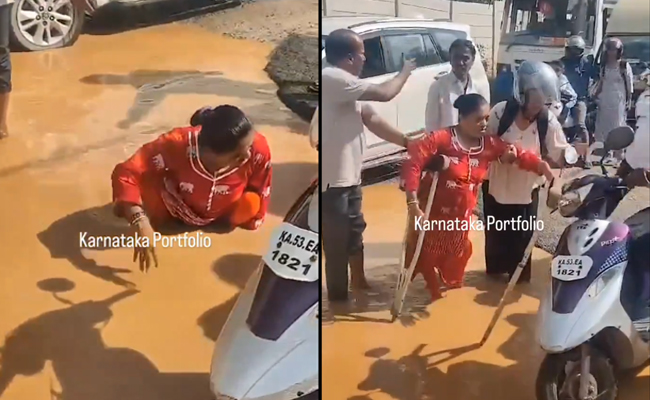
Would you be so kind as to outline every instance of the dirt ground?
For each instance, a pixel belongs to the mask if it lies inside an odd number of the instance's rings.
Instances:
[[[43,53],[14,55],[14,89],[9,120],[12,136],[0,144],[0,221],[0,377],[1,400],[212,400],[207,380],[214,343],[245,281],[258,265],[260,254],[265,251],[269,234],[318,172],[317,156],[303,135],[309,126],[286,110],[273,93],[277,88],[264,71],[273,44],[228,38],[188,24],[173,24],[106,36],[84,35],[74,47]],[[80,250],[79,236],[82,231],[94,235],[119,235],[129,228],[111,215],[111,172],[115,164],[130,156],[138,147],[175,126],[185,126],[194,110],[204,106],[225,103],[240,106],[269,140],[273,157],[274,178],[269,217],[258,232],[236,231],[228,235],[211,234],[212,248],[158,248],[159,268],[142,275],[132,262],[129,248]],[[169,47],[183,49],[182,55],[170,55]]]
[[[313,36],[318,36],[318,21],[320,13],[318,0],[262,0],[252,1],[243,1],[242,7],[236,9],[200,16],[187,20],[186,23],[195,24],[207,29],[233,38],[278,44],[291,34],[297,34]]]
[[[265,69],[271,78],[280,88],[278,94],[284,104],[299,115],[305,120],[309,121],[318,102],[318,94],[310,91],[309,86],[319,81],[320,73],[319,63],[320,55],[320,44],[318,38],[319,1],[315,0],[264,0],[244,2],[241,8],[203,15],[183,22],[193,24],[217,33],[221,33],[234,38],[270,43],[276,46]]]
[[[371,288],[367,294],[356,294],[348,306],[332,308],[325,304],[322,338],[322,359],[323,393],[325,399],[370,400],[533,400],[535,377],[544,354],[535,340],[536,315],[540,300],[548,284],[550,255],[536,248],[533,254],[533,284],[517,287],[490,339],[482,349],[474,348],[482,337],[506,284],[485,279],[483,263],[484,240],[481,232],[472,232],[473,256],[469,264],[464,288],[447,292],[444,298],[429,305],[428,294],[420,277],[411,285],[402,319],[390,324],[390,306],[394,293],[405,222],[404,194],[394,185],[378,185],[365,188],[363,209],[368,225],[365,235],[365,254]],[[621,376],[619,400],[643,400],[650,397],[650,368],[646,366],[638,371],[625,372]]]

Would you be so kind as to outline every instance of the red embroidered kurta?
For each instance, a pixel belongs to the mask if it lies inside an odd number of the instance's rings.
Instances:
[[[223,217],[227,217],[233,210],[244,192],[254,192],[261,197],[260,212],[240,227],[252,230],[258,228],[264,220],[269,202],[272,171],[269,145],[264,136],[256,132],[251,151],[250,158],[239,167],[216,175],[211,174],[200,164],[197,139],[200,132],[200,126],[199,127],[177,128],[142,146],[132,157],[116,166],[112,175],[113,197],[114,202],[124,202],[142,205],[153,223],[163,223],[168,220],[174,218],[192,226],[205,226]]]
[[[453,130],[448,128],[433,133],[410,145],[408,150],[409,158],[403,166],[402,174],[405,190],[409,192],[417,191],[421,209],[425,210],[432,182],[430,173],[421,179],[424,166],[435,154],[446,155],[450,161],[449,168],[438,173],[438,181],[430,213],[426,218],[431,221],[470,221],[473,210],[476,206],[479,187],[487,175],[489,163],[495,161],[506,152],[510,145],[496,136],[485,136],[477,147],[467,149],[463,147],[455,136]],[[434,298],[439,297],[439,285],[436,275],[437,269],[447,287],[458,287],[462,285],[464,271],[472,251],[467,230],[437,230],[426,232],[422,249],[415,270],[423,274]],[[539,171],[541,160],[538,155],[517,148],[517,163],[521,169],[535,172]],[[411,231],[407,240],[406,261],[405,265],[409,266],[417,241],[417,234],[412,223]]]

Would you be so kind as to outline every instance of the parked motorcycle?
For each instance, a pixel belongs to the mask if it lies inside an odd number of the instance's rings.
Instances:
[[[650,309],[647,302],[639,299],[639,265],[630,265],[629,245],[634,238],[627,223],[612,222],[607,219],[629,190],[619,177],[608,177],[605,168],[601,167],[604,175],[589,174],[564,185],[556,210],[564,217],[578,219],[563,231],[551,264],[552,281],[538,311],[538,341],[547,354],[540,367],[536,384],[536,400],[615,400],[617,396],[617,381],[614,370],[636,368],[650,359]],[[634,133],[630,127],[622,127],[610,132],[604,145],[605,151],[625,149],[634,141]]]

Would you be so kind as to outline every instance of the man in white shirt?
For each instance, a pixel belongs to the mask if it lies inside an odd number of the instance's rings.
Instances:
[[[11,66],[9,44],[9,37],[11,22],[11,12],[14,0],[0,0],[0,139],[4,138],[8,135],[7,120],[8,116],[9,96],[11,89]]]
[[[490,99],[490,93],[473,84],[470,73],[476,57],[477,51],[472,41],[463,39],[457,39],[450,45],[449,52],[452,72],[443,76],[432,83],[429,90],[425,116],[425,128],[427,132],[432,132],[458,124],[458,112],[453,106],[456,99],[464,94],[477,93],[482,95],[489,103]]]
[[[323,216],[322,233],[328,296],[330,301],[345,301],[348,297],[348,264],[353,288],[364,289],[368,287],[364,274],[363,263],[363,232],[366,226],[361,209],[361,170],[365,146],[364,125],[377,136],[387,141],[403,146],[408,144],[408,138],[381,119],[369,105],[361,106],[357,101],[389,102],[400,92],[415,66],[414,62],[405,60],[402,70],[392,80],[379,84],[371,84],[359,78],[365,62],[364,45],[360,37],[351,30],[341,29],[333,32],[327,37],[325,45],[326,58],[329,65],[321,71],[322,138],[320,142],[321,162],[321,187],[323,191],[321,198]]]

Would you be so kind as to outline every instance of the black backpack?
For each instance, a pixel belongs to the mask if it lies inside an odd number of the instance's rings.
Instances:
[[[511,126],[514,122],[520,107],[520,106],[516,99],[512,98],[506,101],[506,103],[503,114],[500,119],[497,131],[497,136],[502,136]],[[536,120],[542,156],[546,156],[547,152],[546,147],[546,141],[545,141],[548,129],[549,119],[548,110],[544,109],[536,118]]]

